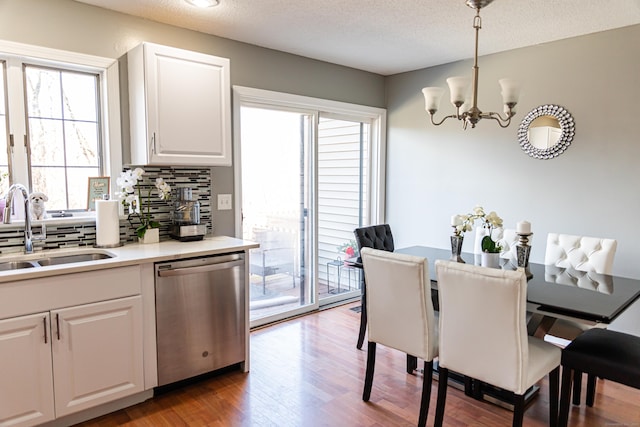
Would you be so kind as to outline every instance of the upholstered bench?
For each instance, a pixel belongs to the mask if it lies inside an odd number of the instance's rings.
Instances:
[[[566,347],[562,350],[561,365],[563,370],[561,392],[559,419],[559,426],[566,426],[568,421],[569,405],[571,392],[572,372],[576,371],[587,373],[589,377],[587,392],[587,406],[593,406],[595,395],[595,378],[597,377],[640,389],[640,337],[610,330],[594,328],[586,331],[576,338]]]

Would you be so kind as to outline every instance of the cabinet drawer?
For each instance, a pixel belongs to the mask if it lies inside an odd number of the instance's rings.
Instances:
[[[5,283],[0,286],[0,318],[6,318],[71,306],[141,294],[140,275],[140,266],[130,266],[99,270],[92,272],[85,272]]]

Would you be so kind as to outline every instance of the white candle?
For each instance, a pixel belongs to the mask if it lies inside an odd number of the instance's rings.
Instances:
[[[451,225],[454,226],[462,225],[462,221],[459,215],[455,215],[451,217]]]
[[[531,232],[531,224],[527,221],[522,221],[517,223],[516,230],[518,234],[530,234]]]

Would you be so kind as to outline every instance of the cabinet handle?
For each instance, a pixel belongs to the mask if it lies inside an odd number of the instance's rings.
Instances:
[[[60,340],[60,330],[59,317],[59,313],[56,313],[56,325],[57,335],[57,339]]]
[[[244,266],[244,260],[239,260],[235,261],[230,261],[214,264],[200,266],[177,268],[162,270],[158,270],[158,276],[161,277],[177,276],[201,273],[222,270],[227,270],[236,267]]]
[[[151,142],[152,154],[156,155],[156,135],[154,131],[152,134]]]
[[[44,343],[47,344],[48,342],[47,325],[46,316],[43,317],[44,333]]]

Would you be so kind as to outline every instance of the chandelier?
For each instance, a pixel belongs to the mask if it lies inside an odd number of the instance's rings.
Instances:
[[[433,116],[437,112],[444,89],[437,87],[426,87],[422,89],[425,99],[425,109],[429,114],[432,124],[438,126],[451,117],[462,121],[464,130],[470,124],[473,129],[481,119],[495,119],[502,128],[508,127],[515,112],[515,107],[518,101],[520,87],[514,80],[505,78],[498,81],[502,89],[502,93],[506,118],[495,112],[482,113],[477,106],[479,69],[478,64],[478,37],[481,24],[480,9],[489,4],[494,0],[466,0],[466,5],[476,10],[473,26],[475,30],[475,43],[474,64],[472,70],[472,98],[470,107],[466,104],[466,100],[470,79],[466,77],[451,77],[446,80],[450,91],[450,100],[456,109],[455,114],[445,116],[440,122],[435,122]]]

